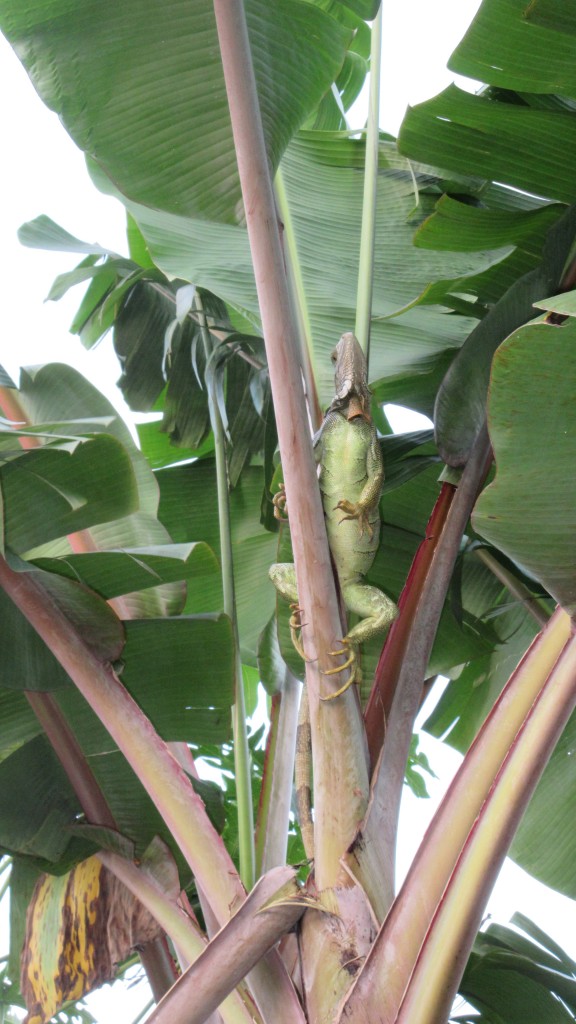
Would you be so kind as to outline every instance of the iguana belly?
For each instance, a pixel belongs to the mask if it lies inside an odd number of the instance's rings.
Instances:
[[[380,521],[377,502],[369,514],[369,521],[373,531],[371,538],[367,529],[360,538],[358,523],[352,520],[343,520],[344,513],[335,507],[340,500],[344,499],[356,504],[368,481],[367,466],[367,452],[374,439],[374,428],[361,417],[349,421],[340,413],[333,413],[326,419],[321,432],[321,467],[319,480],[323,503],[329,544],[341,584],[365,575],[374,560],[379,540]]]

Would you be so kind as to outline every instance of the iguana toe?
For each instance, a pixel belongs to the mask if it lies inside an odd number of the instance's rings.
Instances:
[[[289,621],[290,633],[293,645],[297,652],[307,663],[313,660],[306,656],[301,641],[301,631],[305,623],[301,623],[301,609],[297,603],[291,603],[290,606],[292,613]]]
[[[349,677],[343,685],[336,691],[324,697],[319,698],[323,701],[330,701],[342,695],[357,679],[357,656],[354,648],[350,645],[348,640],[345,637],[341,642],[345,645],[340,649],[329,652],[332,656],[336,656],[344,654],[348,655],[347,659],[343,664],[327,670],[323,670],[321,674],[328,675],[337,674],[349,668],[351,669]]]
[[[286,503],[287,501],[284,483],[280,482],[278,491],[273,496],[272,501],[274,508],[274,517],[281,522],[288,521],[288,516],[286,510]]]
[[[340,519],[340,523],[351,520],[357,519],[359,527],[359,537],[363,536],[365,529],[368,534],[369,540],[373,539],[374,531],[369,519],[368,513],[366,509],[358,504],[354,504],[343,498],[336,506],[334,510],[339,510],[347,513]]]

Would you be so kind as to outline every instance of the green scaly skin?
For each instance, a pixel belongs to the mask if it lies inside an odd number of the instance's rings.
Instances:
[[[370,393],[368,388],[366,360],[355,335],[348,333],[342,336],[332,356],[335,367],[335,396],[314,439],[314,453],[320,468],[319,480],[329,544],[346,608],[361,619],[343,638],[344,650],[332,653],[351,653],[347,664],[329,672],[335,674],[353,665],[357,645],[385,631],[398,614],[396,606],[382,591],[362,581],[373,563],[379,542],[380,522],[378,507],[384,476],[384,468],[376,431],[370,417]],[[296,605],[298,598],[294,565],[277,563],[269,569],[270,578],[281,595]],[[345,686],[330,697],[338,696],[354,680],[354,668]]]

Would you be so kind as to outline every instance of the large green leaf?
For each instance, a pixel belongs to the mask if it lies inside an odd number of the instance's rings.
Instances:
[[[65,828],[73,822],[79,810],[78,803],[63,769],[45,737],[38,735],[0,763],[0,847],[5,851],[25,854],[57,863],[62,860],[71,841],[71,834]]]
[[[20,457],[4,465],[0,472],[0,483],[4,507],[5,541],[13,550],[22,553],[50,540],[91,527],[96,524],[125,516],[138,509],[138,492],[129,457],[122,445],[110,435],[101,435],[73,447],[72,451],[57,451],[50,448],[29,450]]]
[[[572,412],[576,383],[576,320],[570,319],[561,325],[545,323],[530,324],[517,331],[497,350],[493,364],[489,400],[489,429],[497,467],[496,480],[482,493],[472,517],[476,530],[542,583],[557,600],[571,610],[576,604],[576,546],[574,542],[574,509],[576,505],[576,484],[573,470],[576,459],[576,422]]]
[[[546,934],[523,915],[515,914],[512,920],[515,929],[493,924],[477,937],[459,988],[459,994],[476,1009],[474,1015],[452,1018],[461,1021],[476,1021],[480,1024],[537,1024],[544,1020],[549,1024],[561,1024],[574,1020],[576,1009],[576,966],[566,953]]]
[[[234,699],[234,654],[230,620],[225,615],[201,615],[170,618],[126,621],[126,644],[122,653],[123,667],[119,670],[122,680],[164,739],[201,743],[218,742],[228,738],[230,725],[230,707]]]
[[[206,580],[215,575],[220,579],[217,559],[205,543],[201,542],[196,544],[166,545],[162,547],[115,551],[101,551],[50,559],[44,558],[36,559],[35,564],[42,569],[80,581],[107,599],[123,594],[155,587],[163,583],[186,579],[193,581],[195,586],[201,587]]]
[[[568,203],[576,200],[576,187],[572,170],[576,152],[576,116],[568,111],[538,110],[516,103],[496,102],[481,95],[471,95],[452,85],[436,97],[409,109],[401,128],[398,143],[401,152],[418,160],[440,167],[449,167],[462,174],[475,175],[509,184],[519,189]]]
[[[378,219],[386,227],[376,235],[376,266],[372,324],[371,379],[386,378],[378,384],[377,398],[400,401],[411,396],[412,379],[417,376],[419,393],[428,385],[424,409],[429,412],[432,396],[450,358],[450,351],[460,346],[473,324],[468,318],[451,316],[437,304],[453,290],[465,290],[465,280],[500,262],[510,250],[501,248],[487,252],[462,253],[415,250],[411,242],[415,230],[433,210],[441,183],[429,172],[416,173],[418,183],[423,189],[418,207],[411,170],[391,144],[382,144],[382,167],[378,179]],[[339,335],[354,324],[358,270],[359,227],[362,205],[363,142],[332,133],[304,132],[291,144],[283,157],[282,170],[296,238],[297,254],[306,290],[313,345],[312,356],[322,401],[329,402],[333,389],[330,354]],[[258,322],[258,305],[245,228],[164,213],[129,202],[128,207],[140,226],[154,260],[168,276],[188,280],[216,294]],[[431,304],[390,319],[396,312],[413,303],[431,283],[443,282]],[[91,165],[98,188],[114,193],[114,187]]]
[[[47,691],[71,685],[68,675],[22,613],[7,596],[4,590],[0,588],[0,605],[3,641],[0,649],[1,685],[10,689]],[[44,588],[46,600],[56,603],[73,627],[77,629],[93,652],[102,660],[113,660],[119,657],[124,643],[124,632],[120,621],[109,606],[99,597],[78,583],[36,570],[30,573],[30,578]]]
[[[262,530],[260,519],[260,505],[264,483],[261,469],[246,467],[230,498],[232,546],[240,639],[243,661],[255,666],[258,637],[272,613],[275,601],[275,590],[268,580],[268,568],[275,559],[276,537]],[[215,469],[212,459],[161,470],[157,475],[161,490],[160,516],[176,542],[187,543],[201,536],[214,550],[219,550],[219,534]],[[221,581],[213,579],[214,586],[189,587],[186,611],[195,614],[222,609]]]
[[[465,464],[478,431],[486,419],[486,397],[492,357],[498,345],[516,328],[535,316],[536,310],[532,307],[536,300],[557,290],[565,264],[571,250],[576,229],[576,206],[568,210],[550,229],[544,247],[541,263],[514,283],[474,329],[454,359],[438,391],[435,409],[435,421],[438,444],[444,458],[451,465]]]
[[[77,144],[98,161],[126,196],[158,208],[232,222],[238,219],[240,193],[216,29],[213,5],[182,0],[142,0],[136,18],[132,9],[108,0],[50,0],[40,6],[28,0],[1,0],[0,25],[26,67],[42,99],[58,113]],[[285,0],[248,0],[246,8],[268,152],[275,167],[288,141],[330,86],[341,67],[351,35],[337,20],[311,4]]]
[[[463,75],[509,89],[531,92],[549,93],[576,96],[576,69],[574,61],[576,21],[571,3],[552,0],[535,0],[528,4],[521,0],[484,0],[471,26],[451,57],[449,63],[451,70]]]

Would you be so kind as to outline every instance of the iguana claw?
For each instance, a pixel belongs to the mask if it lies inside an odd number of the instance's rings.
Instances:
[[[359,537],[363,537],[365,528],[371,541],[374,534],[373,528],[369,521],[367,509],[357,504],[354,504],[345,499],[341,499],[333,510],[340,510],[346,513],[339,522],[357,519],[359,526]]]
[[[273,495],[272,502],[274,506],[274,517],[278,520],[282,522],[288,521],[288,516],[286,513],[286,493],[284,484],[280,481],[277,493]]]
[[[299,634],[305,624],[301,622],[301,609],[297,603],[291,603],[290,606],[292,613],[289,621],[290,633],[293,645],[297,652],[306,663],[312,660],[305,654]]]
[[[344,648],[329,652],[333,656],[347,654],[348,658],[343,664],[334,668],[326,670],[322,670],[322,674],[327,675],[337,674],[348,668],[351,669],[350,675],[342,687],[327,696],[319,698],[323,701],[330,701],[340,696],[356,681],[357,675],[357,658],[356,653],[346,638],[341,641],[344,645]]]

